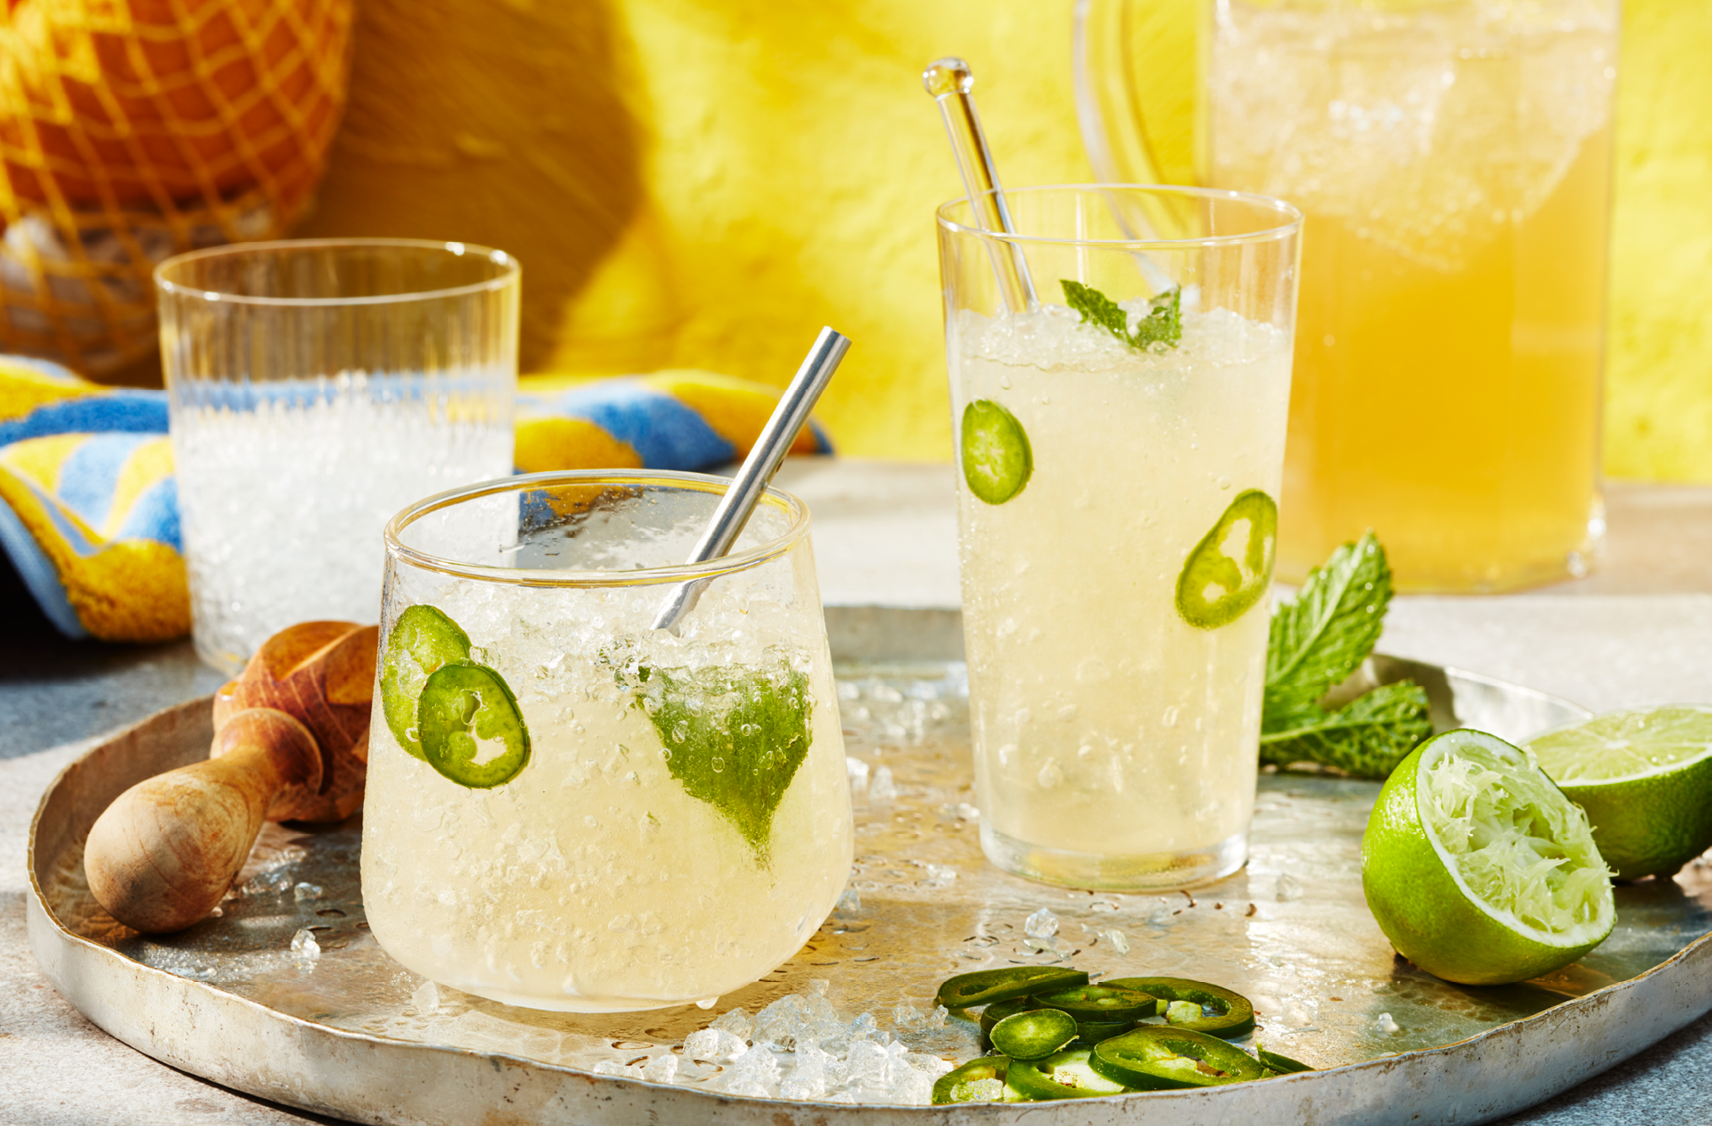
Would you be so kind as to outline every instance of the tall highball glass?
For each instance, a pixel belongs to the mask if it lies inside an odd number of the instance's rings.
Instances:
[[[1267,629],[1267,593],[1273,563],[1289,394],[1301,215],[1287,204],[1260,196],[1206,190],[1095,185],[1015,189],[1007,193],[1016,236],[976,230],[967,199],[948,203],[937,212],[952,405],[959,465],[960,563],[982,846],[995,865],[1025,876],[1069,886],[1134,890],[1185,886],[1226,875],[1244,862],[1255,787]]]

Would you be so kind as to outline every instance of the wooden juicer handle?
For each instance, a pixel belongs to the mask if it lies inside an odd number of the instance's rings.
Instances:
[[[265,820],[338,821],[362,803],[378,629],[341,622],[309,622],[276,633],[251,659],[240,678],[221,689],[214,704],[216,730],[210,758],[137,783],[118,797],[94,822],[83,860],[93,896],[116,920],[145,933],[171,932],[194,924],[216,907],[242,867]]]

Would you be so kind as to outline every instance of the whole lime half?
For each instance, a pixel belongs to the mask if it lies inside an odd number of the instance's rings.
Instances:
[[[1665,706],[1612,712],[1530,738],[1525,744],[1549,776],[1586,811],[1601,854],[1620,879],[1673,875],[1687,862],[1712,847],[1712,706]]]

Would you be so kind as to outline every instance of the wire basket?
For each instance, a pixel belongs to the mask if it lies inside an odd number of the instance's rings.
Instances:
[[[322,173],[344,104],[349,70],[352,0],[5,0],[0,10],[0,351],[49,357],[91,376],[113,372],[151,353],[157,345],[152,269],[171,254],[218,244],[280,237],[304,208]]]

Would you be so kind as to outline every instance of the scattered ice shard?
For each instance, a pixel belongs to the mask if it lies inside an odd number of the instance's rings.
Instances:
[[[1286,902],[1300,899],[1303,894],[1302,884],[1292,874],[1284,873],[1278,877],[1276,888],[1276,899],[1280,902]]]
[[[1048,908],[1043,907],[1025,919],[1025,935],[1031,939],[1048,940],[1057,934],[1059,929],[1059,920]]]
[[[887,766],[882,765],[874,773],[873,778],[868,788],[868,795],[871,802],[888,802],[896,799],[898,792],[891,769]]]
[[[307,928],[301,928],[294,935],[290,944],[290,951],[293,956],[302,960],[312,961],[319,958],[321,954],[321,949],[313,933]]]

